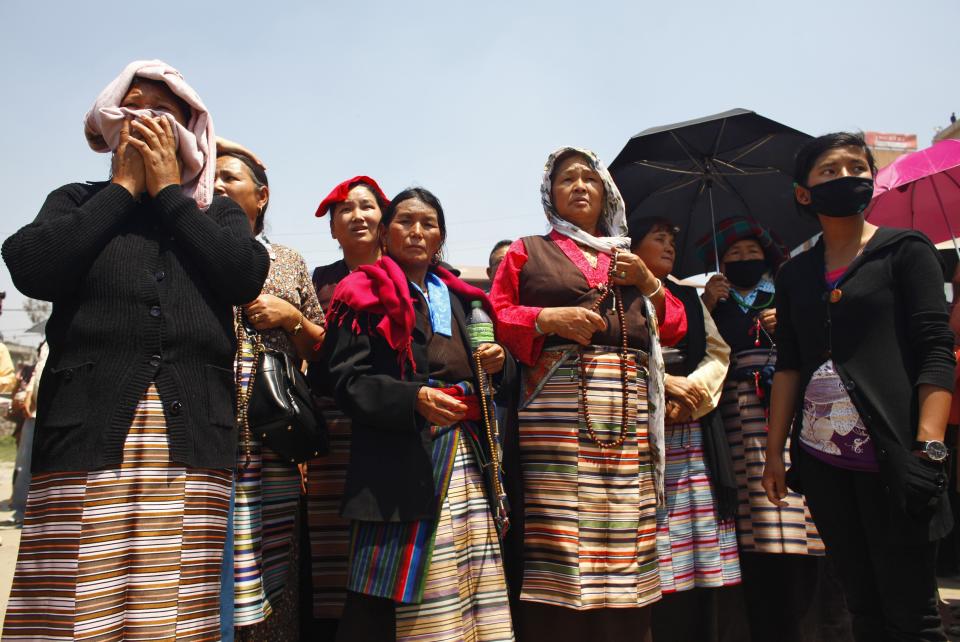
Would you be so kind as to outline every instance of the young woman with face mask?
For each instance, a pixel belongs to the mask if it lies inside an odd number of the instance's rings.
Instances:
[[[789,488],[803,492],[843,586],[856,640],[946,640],[938,615],[934,540],[948,531],[952,521],[944,492],[946,481],[944,436],[953,385],[953,342],[942,285],[943,273],[935,248],[918,232],[875,227],[864,220],[877,167],[861,136],[839,132],[816,138],[799,151],[796,162],[795,200],[802,211],[818,218],[824,234],[816,246],[787,263],[777,278],[777,371],[774,380],[763,485],[770,503],[781,506]],[[788,471],[782,452],[790,429],[792,465]]]
[[[767,439],[766,407],[769,403],[769,380],[776,362],[775,346],[777,313],[774,307],[774,273],[787,257],[786,248],[766,229],[747,217],[733,216],[718,222],[716,240],[708,235],[697,244],[706,265],[714,265],[714,247],[719,251],[721,274],[711,278],[702,296],[731,352],[731,361],[720,406],[733,459],[738,489],[737,530],[740,552],[742,586],[723,590],[721,610],[729,626],[748,628],[753,640],[818,640],[823,638],[820,629],[820,609],[813,607],[825,550],[801,495],[792,491],[781,506],[771,506],[766,499],[761,483]],[[786,600],[775,589],[785,585],[792,591]]]

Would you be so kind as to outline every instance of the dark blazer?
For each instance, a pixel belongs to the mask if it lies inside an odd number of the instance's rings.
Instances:
[[[329,385],[339,408],[352,419],[351,448],[341,515],[350,519],[378,522],[403,522],[436,517],[431,441],[428,422],[415,411],[418,390],[428,381],[427,335],[419,328],[414,328],[412,347],[416,373],[408,365],[401,371],[398,355],[379,334],[368,332],[381,318],[370,315],[355,317],[353,312],[347,312],[343,318],[329,325],[321,357],[328,365]],[[462,301],[451,291],[451,305],[456,331],[461,333],[467,346],[465,309],[469,309],[470,301]],[[508,353],[503,372],[493,378],[496,386],[513,377],[512,360]],[[351,329],[356,317],[362,330],[359,334]]]
[[[914,515],[935,513],[930,536],[936,538],[948,531],[952,523],[945,495],[938,491],[929,473],[940,465],[920,459],[911,453],[918,425],[919,411],[918,387],[924,383],[953,391],[955,361],[943,286],[943,272],[937,253],[925,236],[913,231],[880,228],[839,282],[840,297],[832,302],[825,278],[823,241],[785,264],[777,277],[775,300],[777,311],[777,369],[799,371],[801,378],[800,401],[813,372],[826,360],[832,357],[838,374],[875,442],[881,478],[892,499]],[[799,464],[799,434],[802,423],[802,403],[798,403],[793,428],[792,463],[787,483],[798,492],[803,492],[803,471]],[[940,504],[925,506],[933,500]]]
[[[83,471],[121,464],[123,445],[138,402],[153,380],[163,401],[172,460],[193,467],[234,468],[236,456],[233,305],[249,302],[259,294],[269,267],[267,251],[252,237],[245,213],[232,200],[218,196],[205,213],[175,185],[167,187],[154,197],[135,201],[123,187],[106,183],[70,184],[51,192],[35,220],[4,241],[2,253],[17,288],[27,296],[54,302],[46,330],[51,353],[40,382],[33,462],[34,472]]]

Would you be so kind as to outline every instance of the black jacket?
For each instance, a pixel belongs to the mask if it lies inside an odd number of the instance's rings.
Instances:
[[[786,263],[777,277],[775,300],[778,318],[777,339],[777,369],[799,371],[802,385],[793,428],[792,450],[799,448],[803,393],[814,371],[828,358],[832,358],[839,376],[875,442],[881,477],[892,498],[916,515],[937,490],[925,482],[932,464],[911,454],[919,419],[918,387],[925,383],[953,391],[954,380],[953,334],[949,328],[941,265],[937,253],[925,236],[913,231],[880,228],[838,282],[839,299],[832,303],[825,277],[823,242]],[[951,521],[945,497],[941,494],[930,536],[938,537],[949,530]],[[803,474],[798,453],[793,451],[788,484],[802,493]]]
[[[123,187],[106,183],[70,184],[51,192],[35,220],[4,241],[2,253],[17,288],[27,296],[54,302],[46,330],[51,352],[40,382],[33,462],[34,472],[83,471],[121,464],[123,444],[138,402],[153,380],[164,403],[172,461],[195,467],[233,468],[236,454],[233,359],[236,351],[231,306],[252,301],[259,293],[270,265],[266,250],[252,238],[246,216],[233,201],[218,196],[205,214],[176,186],[167,187],[153,199],[134,200]]]
[[[320,360],[328,363],[329,385],[339,408],[352,419],[351,449],[341,513],[346,518],[377,522],[404,522],[434,517],[436,505],[431,454],[432,446],[427,421],[415,411],[417,394],[428,378],[427,336],[418,326],[413,330],[412,350],[416,373],[407,364],[401,377],[398,355],[379,334],[368,332],[380,321],[378,316],[362,315],[359,319],[362,331],[359,335],[351,330],[355,316],[350,312],[329,325]],[[465,311],[471,302],[461,300],[451,291],[451,305],[456,331],[461,332],[467,346]],[[495,378],[495,384],[513,378],[512,361],[508,353],[503,372]]]

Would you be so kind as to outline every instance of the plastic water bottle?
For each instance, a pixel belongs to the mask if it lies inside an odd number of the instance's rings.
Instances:
[[[495,341],[495,333],[494,324],[492,320],[482,307],[482,302],[478,300],[474,300],[471,305],[471,310],[466,320],[467,332],[471,350],[475,351],[481,343],[491,343]]]

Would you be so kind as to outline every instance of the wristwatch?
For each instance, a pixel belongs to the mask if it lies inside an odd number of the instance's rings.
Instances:
[[[912,449],[924,454],[930,460],[936,462],[941,462],[947,458],[948,452],[947,448],[943,442],[938,440],[920,441],[919,440],[914,442]]]

